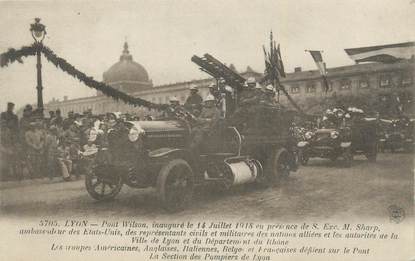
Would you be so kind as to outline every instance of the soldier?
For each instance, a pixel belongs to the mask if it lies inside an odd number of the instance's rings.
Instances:
[[[2,166],[1,173],[7,174],[11,177],[19,174],[17,170],[17,161],[18,129],[18,118],[13,112],[15,104],[10,102],[7,105],[7,110],[1,113],[0,132],[0,154],[0,158],[3,163]]]
[[[220,118],[220,113],[219,109],[215,106],[215,99],[212,95],[208,95],[204,101],[204,106],[200,114],[196,119],[193,125],[192,130],[192,138],[190,146],[190,150],[194,152],[194,155],[200,155],[200,148],[203,141],[212,128],[215,126]]]
[[[271,106],[278,106],[278,104],[275,100],[275,93],[274,88],[272,85],[268,85],[265,87],[265,91],[263,93],[260,98],[260,103],[264,105]]]
[[[70,111],[68,112],[68,116],[65,120],[64,118],[62,125],[63,125],[63,130],[65,130],[69,129],[72,124],[75,120],[75,115],[73,111]]]
[[[31,178],[36,177],[40,177],[42,173],[41,174],[42,168],[42,163],[44,148],[44,138],[45,140],[44,134],[42,130],[42,123],[40,119],[36,119],[35,122],[30,123],[30,127],[25,134],[25,140],[27,145],[27,149],[29,164],[29,170]]]
[[[262,95],[261,87],[260,86],[256,81],[254,77],[249,77],[245,84],[246,88],[244,88],[240,96],[240,105],[242,106],[257,103]]]
[[[171,96],[169,99],[170,106],[167,110],[163,112],[163,118],[172,119],[177,118],[178,114],[181,109],[180,103],[178,98],[175,96]]]
[[[57,167],[58,161],[57,163],[58,143],[58,128],[55,126],[51,126],[48,130],[47,134],[46,134],[44,146],[45,148],[46,168],[48,173],[49,179],[53,179],[57,172]]]
[[[192,112],[195,110],[201,110],[203,100],[201,96],[198,93],[198,89],[194,86],[190,88],[190,95],[187,99],[184,105],[185,108],[191,112]]]

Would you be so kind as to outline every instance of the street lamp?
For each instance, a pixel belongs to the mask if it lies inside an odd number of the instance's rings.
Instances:
[[[35,40],[37,59],[37,66],[36,64],[37,72],[37,107],[40,113],[43,115],[43,96],[42,92],[43,88],[42,86],[41,61],[41,51],[43,39],[45,38],[46,34],[45,25],[41,24],[40,22],[40,18],[35,18],[35,23],[31,24],[30,27],[30,31],[34,40]]]

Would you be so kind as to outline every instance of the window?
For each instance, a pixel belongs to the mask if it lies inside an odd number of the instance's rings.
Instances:
[[[316,91],[316,87],[315,83],[311,83],[307,85],[306,88],[306,92],[309,93],[315,93]]]
[[[367,78],[363,78],[359,80],[359,88],[365,89],[363,88],[369,88],[369,80]]]
[[[347,79],[343,79],[345,80],[341,80],[340,83],[340,90],[347,90],[351,89],[351,81]]]
[[[404,72],[402,73],[401,82],[401,87],[407,87],[413,83],[413,77],[411,72]]]
[[[390,88],[392,83],[391,84],[391,79],[390,75],[381,75],[379,81],[379,87],[382,88]]]
[[[291,93],[296,94],[300,92],[300,88],[298,84],[291,86]]]

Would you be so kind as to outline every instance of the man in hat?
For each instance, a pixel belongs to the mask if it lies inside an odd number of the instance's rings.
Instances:
[[[48,130],[45,137],[45,145],[44,143],[45,151],[46,167],[49,178],[50,179],[51,179],[56,176],[57,172],[58,174],[57,168],[57,164],[58,164],[57,160],[58,148],[58,129],[56,126],[52,125]]]
[[[69,129],[69,128],[75,120],[75,115],[73,111],[69,111],[68,113],[68,117],[67,118],[63,120],[62,127],[63,125],[63,130],[65,130]]]
[[[60,109],[57,109],[55,112],[55,117],[52,119],[51,124],[52,125],[54,125],[58,127],[59,128],[63,127],[62,126],[63,120]]]
[[[262,95],[262,91],[260,86],[256,81],[254,77],[249,77],[245,83],[245,87],[242,91],[240,95],[239,102],[241,106],[255,104],[258,102]]]
[[[169,99],[170,106],[167,110],[163,112],[163,118],[171,119],[178,118],[176,117],[180,114],[181,108],[179,100],[176,96],[171,96]]]
[[[203,100],[201,96],[198,93],[198,89],[194,86],[190,88],[190,95],[187,99],[184,105],[185,108],[191,112],[192,112],[195,110],[201,110]]]
[[[44,139],[45,141],[44,133],[42,130],[42,123],[40,119],[38,119],[30,123],[30,128],[26,131],[25,136],[25,140],[27,145],[27,149],[29,168],[30,175],[33,179],[33,177],[40,177],[42,173],[41,174],[42,169],[44,146]]]
[[[220,112],[215,103],[215,99],[212,95],[208,95],[204,101],[203,108],[200,114],[196,119],[192,127],[192,139],[190,145],[190,150],[194,152],[194,155],[200,155],[200,148],[203,141],[211,130],[217,124],[220,117]]]
[[[260,103],[264,105],[271,106],[278,106],[278,104],[275,99],[275,94],[274,87],[270,84],[266,86],[264,91],[260,98]]]
[[[69,148],[70,156],[73,166],[72,165],[72,170],[77,177],[78,179],[80,174],[77,163],[78,163],[79,159],[79,153],[81,146],[80,144],[81,140],[81,135],[80,126],[78,122],[74,121],[70,126],[64,133],[64,139],[65,145],[66,143]]]
[[[0,118],[0,139],[1,153],[0,157],[2,162],[5,162],[2,165],[1,173],[8,175],[11,177],[17,175],[17,152],[16,147],[18,144],[18,118],[13,112],[15,104],[10,101],[7,105],[7,110],[1,113]]]

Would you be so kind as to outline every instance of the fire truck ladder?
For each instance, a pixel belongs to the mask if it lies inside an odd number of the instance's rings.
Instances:
[[[191,61],[198,65],[200,69],[213,77],[217,80],[221,78],[225,80],[226,84],[238,91],[241,90],[246,80],[241,76],[222,63],[218,60],[209,54],[204,54],[203,58],[195,55],[191,58]]]

